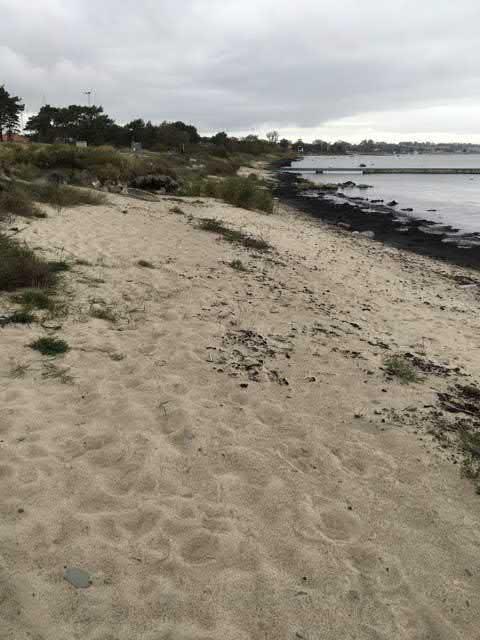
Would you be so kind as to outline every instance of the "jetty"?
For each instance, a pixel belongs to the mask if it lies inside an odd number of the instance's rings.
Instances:
[[[476,174],[480,174],[480,167],[460,168],[426,168],[410,167],[411,168],[386,167],[297,167],[299,168],[291,167],[287,170],[297,173],[334,174],[354,174],[363,175],[386,174]]]

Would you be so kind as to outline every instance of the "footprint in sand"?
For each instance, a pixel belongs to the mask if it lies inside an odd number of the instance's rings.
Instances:
[[[311,541],[324,541],[336,544],[344,544],[351,543],[357,540],[361,533],[361,524],[357,517],[347,511],[347,506],[341,506],[331,505],[323,507],[315,507],[310,504],[304,503],[299,506],[294,527],[295,533],[304,540]]]
[[[218,537],[206,531],[202,531],[202,532],[194,534],[187,542],[182,545],[180,552],[183,559],[189,564],[204,564],[212,562],[216,560],[219,548],[219,542]]]
[[[410,589],[399,561],[395,556],[382,554],[374,547],[370,545],[359,545],[351,548],[348,552],[353,569],[377,591],[387,594],[401,593],[406,596],[410,594]]]

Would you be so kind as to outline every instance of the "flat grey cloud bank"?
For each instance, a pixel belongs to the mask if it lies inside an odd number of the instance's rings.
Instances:
[[[3,33],[0,45],[0,82],[25,99],[28,111],[36,111],[45,100],[53,105],[85,102],[82,90],[94,88],[97,102],[121,122],[138,116],[155,121],[179,119],[195,123],[201,131],[251,131],[273,126],[290,133],[327,134],[331,122],[354,117],[353,126],[335,126],[331,130],[345,135],[391,131],[397,138],[414,131],[435,139],[435,134],[480,136],[480,121],[463,117],[480,106],[480,39],[478,35],[480,5],[477,0],[428,0],[418,1],[350,0],[221,0],[136,0],[93,2],[89,0],[0,0]],[[384,114],[380,126],[355,124],[355,119],[372,112],[391,112],[391,128]],[[429,125],[428,109],[432,109],[434,127]]]

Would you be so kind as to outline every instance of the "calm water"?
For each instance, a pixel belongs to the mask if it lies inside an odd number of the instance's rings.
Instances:
[[[431,220],[441,224],[449,224],[467,233],[480,232],[480,175],[401,175],[397,174],[377,175],[360,175],[354,171],[362,163],[369,167],[389,167],[461,168],[480,167],[480,154],[437,154],[433,155],[370,156],[366,155],[348,156],[309,156],[292,164],[292,168],[301,169],[306,167],[337,168],[351,168],[353,173],[309,174],[304,177],[316,183],[352,181],[372,185],[372,189],[362,190],[355,188],[341,190],[347,195],[353,197],[361,196],[369,199],[396,200],[399,204],[396,209],[413,208],[414,212],[408,215]],[[437,209],[429,213],[428,209]]]

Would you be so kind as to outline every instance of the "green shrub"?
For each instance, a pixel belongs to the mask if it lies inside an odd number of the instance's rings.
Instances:
[[[47,262],[36,256],[25,244],[21,244],[10,238],[0,233],[0,290],[7,291],[13,291],[20,288],[29,287],[33,287],[45,288],[51,286],[55,283],[55,275],[50,270]]]
[[[29,312],[25,310],[17,310],[7,316],[0,317],[0,328],[10,324],[26,324],[28,325],[35,321],[35,317]]]
[[[27,217],[34,217],[41,213],[39,209],[32,200],[31,196],[25,189],[20,187],[14,183],[0,184],[0,219],[6,215],[13,215]]]
[[[207,197],[220,197],[219,194],[219,182],[215,180],[210,179],[205,181],[203,187],[204,195]]]
[[[14,167],[14,173],[15,177],[19,179],[28,181],[32,181],[40,177],[42,173],[40,169],[31,163],[25,163],[20,163]]]
[[[46,337],[38,339],[29,345],[33,349],[39,351],[43,355],[47,355],[54,356],[68,352],[70,348],[66,341],[50,337]]]
[[[225,159],[215,158],[210,158],[206,163],[205,170],[208,175],[227,176],[235,175],[239,169],[240,165],[234,162]]]
[[[51,309],[54,304],[50,297],[48,292],[40,289],[28,289],[13,297],[14,301],[25,306],[28,310],[33,308],[43,310]]]
[[[51,272],[53,273],[57,273],[61,272],[70,271],[72,267],[71,264],[63,260],[59,261],[52,261],[48,262],[48,266]]]
[[[195,178],[184,181],[184,182],[180,190],[180,195],[191,197],[202,197],[204,194],[204,185],[205,181],[200,178]]]
[[[43,203],[49,204],[58,209],[86,205],[99,205],[105,202],[105,195],[91,190],[60,185],[46,184],[48,185],[32,184],[27,186],[29,193],[33,199]]]
[[[241,260],[237,259],[233,259],[229,264],[229,266],[235,270],[243,272],[247,272],[248,268],[244,266],[244,265]]]
[[[163,174],[175,178],[177,173],[165,159],[152,156],[135,156],[123,153],[110,146],[78,148],[72,145],[46,145],[40,144],[22,145],[8,144],[4,143],[0,150],[0,164],[15,171],[15,167],[29,165],[29,169],[22,169],[32,176],[24,179],[32,179],[36,167],[42,171],[59,171],[69,177],[77,176],[77,180],[83,183],[87,174],[92,178],[97,178],[102,182],[109,180],[126,182],[132,178],[142,175],[151,174]]]
[[[392,376],[398,377],[403,384],[407,384],[411,382],[418,382],[418,375],[416,370],[410,362],[400,355],[393,355],[385,359],[385,371]]]
[[[109,162],[103,165],[96,166],[95,171],[95,176],[102,184],[106,182],[117,182],[121,181],[122,177],[122,168],[113,164]]]
[[[253,210],[260,210],[269,213],[273,212],[273,196],[263,182],[254,177],[247,177],[232,176],[221,180],[194,178],[185,182],[181,191],[182,195],[193,197],[199,196],[210,197],[215,197],[223,200],[228,203],[238,207]]]

